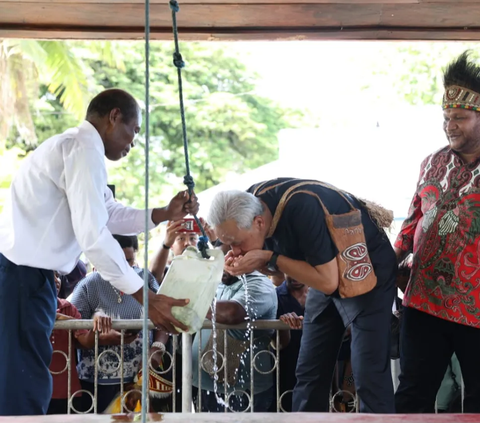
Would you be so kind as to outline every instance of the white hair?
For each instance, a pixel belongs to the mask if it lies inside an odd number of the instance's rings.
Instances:
[[[252,194],[244,191],[236,190],[230,190],[217,193],[214,197],[212,201],[207,219],[208,223],[214,227],[219,225],[229,220],[234,220],[237,224],[238,228],[243,229],[250,229],[255,217],[263,214],[264,209],[261,201]]]

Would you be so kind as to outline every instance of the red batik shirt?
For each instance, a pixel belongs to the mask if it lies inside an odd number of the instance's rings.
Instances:
[[[462,159],[447,146],[426,158],[422,164],[417,189],[411,204],[408,217],[404,222],[395,244],[401,251],[413,251],[413,261],[411,277],[404,296],[404,305],[453,322],[480,328],[480,158],[469,164],[464,163]]]

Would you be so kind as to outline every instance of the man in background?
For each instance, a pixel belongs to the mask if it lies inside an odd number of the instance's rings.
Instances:
[[[160,249],[154,257],[150,266],[150,270],[160,284],[162,281],[168,269],[168,266],[171,261],[171,256],[175,257],[176,256],[181,255],[188,246],[196,247],[198,243],[198,239],[199,233],[195,232],[186,232],[183,228],[185,221],[184,219],[177,221],[170,221],[168,222],[164,240]]]
[[[267,277],[257,272],[237,277],[224,272],[221,283],[216,291],[216,323],[234,325],[249,321],[275,318],[277,309],[277,298],[273,285]],[[251,383],[250,360],[251,354],[255,355],[262,351],[268,351],[271,335],[270,331],[253,331],[254,342],[253,352],[249,351],[250,345],[249,339],[250,331],[242,330],[217,330],[217,349],[225,356],[225,335],[227,339],[227,357],[221,366],[221,358],[218,358],[218,368],[227,366],[227,379],[224,378],[224,369],[219,370],[217,374],[219,382],[217,384],[219,398],[225,402],[225,385],[228,393],[237,391],[235,395],[231,396],[228,403],[232,411],[245,411],[251,405],[246,395],[241,395],[238,391],[244,391],[251,396]],[[193,353],[193,385],[198,388],[202,411],[215,412],[224,412],[224,406],[218,403],[215,393],[214,381],[213,334],[212,330],[202,329],[201,334],[201,346],[198,334],[195,338],[192,349]],[[273,383],[273,366],[270,355],[264,353],[259,355],[255,361],[257,369],[253,371],[254,383],[253,405],[255,412],[267,412],[274,398]],[[206,318],[212,319],[211,311]],[[198,379],[201,365],[201,380]],[[198,356],[199,346],[201,351],[200,357]]]

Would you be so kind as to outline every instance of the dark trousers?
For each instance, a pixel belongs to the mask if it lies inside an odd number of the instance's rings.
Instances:
[[[51,399],[47,412],[47,414],[68,414],[68,399]],[[73,397],[73,405],[76,410],[81,410],[82,401],[82,397]],[[72,414],[75,413],[73,409],[71,411]]]
[[[456,353],[462,372],[465,387],[464,408],[465,413],[480,413],[480,329],[448,321],[408,307],[403,310],[401,333],[401,354],[400,361],[401,367],[400,384],[395,397],[397,413],[433,413],[436,396],[453,353]]]
[[[254,412],[267,412],[269,409],[274,399],[274,389],[272,387],[264,391],[254,395]],[[224,406],[218,403],[214,392],[210,392],[205,390],[199,390],[199,392],[202,397],[202,412],[224,412]],[[247,410],[249,406],[249,398],[244,394],[239,395],[231,395],[229,399],[229,403],[230,409],[227,411],[242,412]],[[218,395],[222,400],[226,400],[223,393],[218,393]],[[250,396],[250,389],[246,391]]]
[[[395,413],[394,396],[390,364],[390,327],[392,307],[394,295],[394,285],[376,298],[380,301],[372,301],[370,307],[359,314],[352,323],[351,360],[356,389],[360,399],[360,411],[368,413]],[[333,301],[313,322],[308,320],[308,310],[304,322],[302,339],[296,373],[297,381],[293,395],[293,411],[310,412],[329,412],[329,395],[336,362],[345,330],[343,321]]]
[[[52,378],[49,370],[52,354],[52,348],[50,337],[55,320],[57,303],[56,289],[52,271],[21,266],[17,266],[0,254],[0,415],[39,415],[46,414],[52,394]]]
[[[120,393],[121,389],[121,384],[103,385],[97,384],[97,413],[99,414],[104,412],[106,408],[110,405],[114,398]],[[81,380],[81,385],[83,390],[90,392],[93,395],[91,396],[83,392],[82,399],[82,405],[80,411],[85,412],[90,409],[89,413],[94,413],[94,409],[92,406],[92,397],[95,393],[94,384],[90,382]]]

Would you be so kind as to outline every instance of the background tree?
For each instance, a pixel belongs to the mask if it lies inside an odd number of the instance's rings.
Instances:
[[[274,160],[278,157],[277,135],[279,130],[302,122],[302,113],[280,107],[268,99],[255,94],[257,75],[247,69],[237,54],[228,51],[223,45],[215,44],[184,43],[181,50],[188,64],[184,72],[184,82],[191,165],[191,170],[197,185],[197,192],[221,182],[227,173],[241,173]],[[143,106],[145,92],[143,56],[144,48],[142,43],[108,43],[115,57],[122,57],[121,69],[115,60],[106,60],[101,48],[94,43],[66,43],[63,48],[57,48],[60,58],[65,51],[76,58],[78,69],[82,69],[82,77],[78,77],[68,93],[57,84],[53,87],[41,82],[46,80],[39,71],[37,95],[29,97],[29,109],[33,111],[32,120],[39,142],[78,123],[83,116],[86,106],[85,95],[91,97],[105,88],[117,87],[129,90]],[[182,181],[185,170],[181,124],[179,112],[176,70],[172,63],[172,43],[153,42],[151,46],[151,103],[150,116],[151,128],[150,167],[151,174],[150,195],[153,202],[167,200],[173,191],[183,187]],[[144,139],[140,135],[137,146],[122,163],[109,163],[110,182],[116,184],[119,198],[140,208],[143,204],[144,166]],[[23,133],[13,129],[8,137],[8,147],[17,146],[27,151],[35,146]],[[51,59],[52,64],[61,59]]]
[[[181,52],[188,63],[184,71],[184,87],[191,167],[192,174],[197,184],[197,191],[201,191],[220,182],[228,172],[241,173],[274,160],[278,157],[277,135],[279,130],[290,126],[299,113],[281,108],[269,100],[258,96],[254,92],[257,75],[248,70],[237,55],[228,52],[222,45],[191,43],[183,43]],[[151,198],[166,199],[171,193],[168,187],[182,188],[182,176],[185,172],[181,124],[179,112],[176,70],[172,63],[172,46],[168,43],[155,42],[151,46],[151,108],[150,112],[151,126]],[[96,62],[92,65],[99,82],[106,88],[115,86],[126,88],[139,99],[144,99],[144,80],[143,67],[137,65],[141,61],[143,46],[136,44],[129,44],[124,52],[125,56],[136,59],[126,61],[126,72],[121,74]],[[128,179],[129,184],[122,183],[121,195],[134,204],[141,205],[143,201],[137,190],[143,180],[143,152],[139,148],[111,174],[111,182],[117,184]],[[139,146],[143,146],[143,139],[139,138]]]
[[[443,93],[443,85],[442,72],[446,65],[464,51],[468,49],[472,49],[472,58],[478,58],[477,45],[473,43],[458,42],[454,43],[446,43],[434,42],[424,43],[400,42],[393,46],[389,43],[383,43],[378,50],[378,56],[366,61],[365,66],[372,70],[364,86],[364,90],[370,90],[384,106],[402,103],[414,105],[441,105]],[[371,65],[371,61],[375,61],[376,65]]]
[[[0,41],[0,117],[0,149],[4,148],[7,140],[9,146],[21,144],[26,151],[37,146],[39,130],[38,125],[42,124],[41,119],[36,119],[42,114],[51,114],[68,113],[74,117],[69,121],[81,119],[91,95],[98,89],[94,79],[92,70],[84,59],[86,57],[94,58],[119,69],[123,69],[123,63],[116,57],[122,57],[115,52],[116,43],[102,42],[67,42],[5,39]],[[53,104],[52,100],[56,100],[57,106]],[[55,130],[55,124],[50,131]]]

